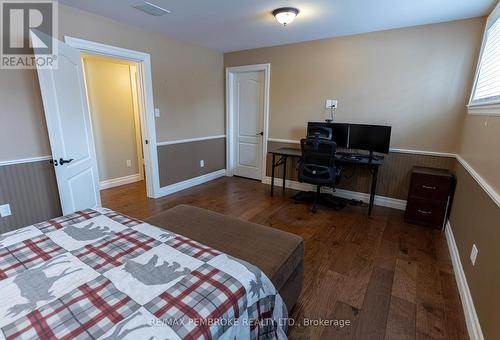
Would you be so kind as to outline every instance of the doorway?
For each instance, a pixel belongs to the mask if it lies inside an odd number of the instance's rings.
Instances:
[[[65,44],[51,36],[52,44],[58,48],[58,64],[45,67],[38,67],[37,70],[52,154],[52,163],[55,170],[62,211],[64,215],[89,208],[101,206],[100,185],[92,125],[81,57],[81,53],[85,53],[116,58],[136,62],[138,97],[144,167],[147,197],[157,198],[160,194],[155,123],[152,84],[151,62],[149,54],[65,36]],[[36,48],[33,53],[37,56]]]
[[[64,40],[66,44],[84,54],[114,58],[119,60],[126,61],[135,62],[137,66],[137,86],[141,134],[141,143],[143,152],[144,174],[147,197],[152,198],[161,197],[160,190],[156,138],[155,120],[153,98],[152,81],[151,60],[149,54],[141,52],[99,43],[69,36],[65,36]]]
[[[227,168],[233,175],[260,180],[265,180],[268,131],[269,97],[270,64],[261,64],[227,68],[226,72],[227,126]]]
[[[137,84],[138,69],[139,65],[136,61],[132,61],[86,53],[80,53],[84,70],[86,89],[92,125],[99,179],[99,186],[100,190],[112,188],[144,180],[144,164],[140,117],[140,95]]]

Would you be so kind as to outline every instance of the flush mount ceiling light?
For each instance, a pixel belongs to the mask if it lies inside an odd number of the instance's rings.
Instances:
[[[278,22],[284,26],[286,26],[292,22],[293,22],[295,18],[299,13],[300,12],[297,8],[291,7],[282,7],[284,8],[279,8],[274,10],[272,13]]]

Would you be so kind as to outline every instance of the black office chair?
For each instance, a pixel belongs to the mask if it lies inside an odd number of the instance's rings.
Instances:
[[[330,140],[323,139],[318,135],[313,138],[301,139],[302,158],[298,166],[299,176],[299,182],[302,182],[316,185],[316,193],[303,193],[295,196],[295,201],[304,200],[311,200],[311,195],[314,200],[312,209],[313,213],[317,211],[316,205],[319,203],[324,205],[331,206],[338,210],[343,209],[346,205],[346,200],[341,199],[329,194],[321,194],[321,187],[328,187],[334,190],[341,177],[341,168],[335,165],[336,143]]]
[[[308,126],[307,137],[308,138],[317,138],[321,139],[332,140],[333,130],[331,127],[318,126],[312,125],[313,126]]]

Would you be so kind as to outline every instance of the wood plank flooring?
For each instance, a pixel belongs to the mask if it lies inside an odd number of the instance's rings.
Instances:
[[[290,314],[296,321],[289,334],[289,339],[468,339],[467,330],[445,238],[442,232],[403,223],[403,212],[376,206],[371,217],[366,214],[367,208],[350,206],[340,212],[321,207],[314,215],[307,204],[296,204],[289,198],[294,192],[277,190],[273,199],[269,195],[269,187],[256,181],[233,177],[223,178],[156,200],[146,198],[145,184],[141,182],[102,191],[102,206],[142,219],[180,204],[190,204],[297,234],[305,239],[305,273],[303,290],[298,302]],[[306,319],[344,320],[350,324],[344,326],[304,325]]]

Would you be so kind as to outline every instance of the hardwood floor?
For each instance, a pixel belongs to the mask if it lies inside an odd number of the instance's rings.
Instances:
[[[288,334],[291,339],[467,339],[468,335],[458,291],[445,238],[442,232],[403,223],[403,211],[376,206],[371,217],[366,216],[366,207],[349,206],[340,212],[321,207],[314,215],[306,204],[295,204],[289,198],[294,191],[288,190],[282,195],[278,189],[273,199],[269,195],[269,187],[256,181],[233,177],[223,178],[156,200],[146,198],[146,190],[143,182],[136,183],[102,191],[102,202],[104,206],[141,219],[180,204],[190,204],[297,234],[305,239],[305,274],[303,290],[300,299],[290,314],[297,321]],[[303,321],[312,319],[333,320],[344,320],[349,326],[306,326]]]

